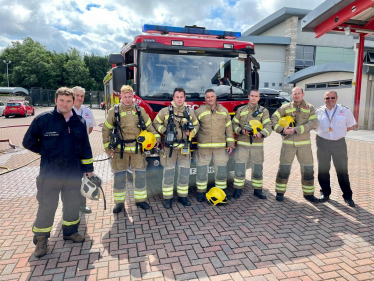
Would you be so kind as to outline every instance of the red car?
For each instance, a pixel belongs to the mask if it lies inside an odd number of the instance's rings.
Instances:
[[[29,102],[24,100],[25,101],[12,101],[8,102],[4,111],[4,114],[7,119],[10,116],[22,116],[27,117],[27,115],[33,115],[35,114],[35,110],[34,107],[29,104]]]

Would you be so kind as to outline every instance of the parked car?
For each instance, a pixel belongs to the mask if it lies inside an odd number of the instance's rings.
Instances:
[[[4,111],[5,117],[7,118],[11,116],[22,116],[27,117],[27,115],[33,115],[35,114],[35,110],[33,106],[30,105],[28,101],[11,101],[9,102],[8,102]]]
[[[267,109],[268,109],[270,116],[280,107],[284,104],[290,102],[290,101],[287,97],[283,96],[281,96],[280,92],[276,90],[265,88],[261,88],[259,89],[260,95],[260,99],[259,104]]]
[[[105,101],[104,101],[100,104],[100,108],[103,110],[105,110]]]
[[[3,102],[1,100],[0,102],[0,116],[4,116],[5,106]]]

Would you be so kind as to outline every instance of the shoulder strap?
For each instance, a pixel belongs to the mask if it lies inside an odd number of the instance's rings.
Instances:
[[[144,121],[142,116],[141,113],[141,107],[137,104],[135,104],[135,108],[138,116],[139,122],[138,127],[142,128],[140,129],[142,130],[146,130],[147,128]]]

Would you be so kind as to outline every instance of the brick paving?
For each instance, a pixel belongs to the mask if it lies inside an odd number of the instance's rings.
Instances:
[[[0,118],[0,139],[11,138],[17,149],[12,151],[5,143],[0,143],[0,166],[12,169],[35,159],[35,161],[22,168],[0,176],[0,280],[200,280],[374,280],[374,172],[374,143],[347,139],[350,175],[356,208],[349,208],[342,199],[335,172],[332,167],[332,194],[329,203],[313,205],[303,199],[300,183],[299,164],[294,163],[284,202],[276,202],[274,184],[279,161],[280,137],[273,133],[265,142],[264,187],[269,200],[255,199],[250,182],[250,170],[248,170],[246,185],[243,196],[238,200],[231,199],[226,206],[215,207],[196,201],[193,190],[190,194],[191,207],[184,207],[175,201],[172,210],[165,210],[161,203],[161,189],[150,185],[149,199],[152,209],[144,211],[135,206],[132,187],[128,185],[129,195],[126,201],[126,211],[116,215],[112,214],[113,198],[111,189],[112,175],[108,160],[95,162],[95,171],[104,178],[108,207],[104,212],[102,202],[87,202],[94,212],[81,216],[80,232],[86,234],[86,242],[79,244],[63,241],[61,230],[61,203],[58,209],[48,247],[48,255],[40,259],[31,256],[34,249],[31,229],[37,209],[35,178],[38,173],[39,157],[22,148],[22,138],[28,127],[1,128],[7,126],[31,124],[33,117],[23,118]],[[95,160],[106,159],[101,147],[101,129],[98,125],[90,136]],[[99,124],[104,120],[103,111],[93,110]],[[232,192],[232,176],[230,177],[228,192]],[[40,107],[37,113],[47,110]],[[314,184],[319,191],[318,181]],[[313,139],[313,153],[316,153]]]

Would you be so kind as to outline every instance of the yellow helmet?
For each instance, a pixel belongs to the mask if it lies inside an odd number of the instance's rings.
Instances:
[[[252,131],[253,135],[254,135],[261,131],[262,129],[263,131],[263,126],[261,122],[257,120],[251,120],[245,125],[244,129],[251,131]]]
[[[215,206],[216,205],[219,203],[227,203],[227,200],[225,192],[221,189],[216,187],[212,187],[206,195],[207,200],[213,205]]]
[[[286,127],[288,126],[293,127],[295,126],[295,122],[293,118],[290,116],[287,116],[280,118],[278,122],[278,124],[282,127]]]
[[[151,133],[146,130],[145,130],[141,132],[137,138],[137,141],[142,144],[143,151],[146,150],[150,150],[155,146],[156,142],[156,137]]]

